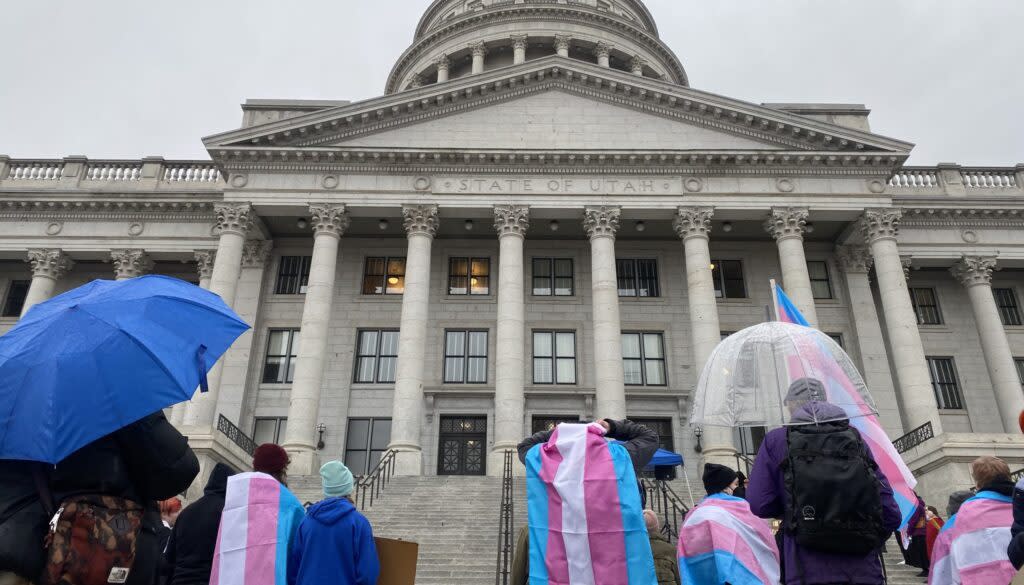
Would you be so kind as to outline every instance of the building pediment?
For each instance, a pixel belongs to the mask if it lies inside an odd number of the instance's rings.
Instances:
[[[286,159],[297,151],[343,151],[349,149],[474,149],[449,130],[469,124],[488,124],[495,128],[488,138],[486,148],[498,150],[515,149],[580,150],[608,149],[685,152],[708,151],[824,153],[847,160],[852,157],[901,162],[909,155],[912,144],[709,93],[555,56],[468,77],[211,136],[203,140],[214,159],[224,163],[233,158],[273,158],[276,152]],[[637,123],[661,122],[645,139],[642,132],[627,136]],[[568,134],[551,135],[567,121],[578,126]],[[564,103],[556,119],[542,109]]]

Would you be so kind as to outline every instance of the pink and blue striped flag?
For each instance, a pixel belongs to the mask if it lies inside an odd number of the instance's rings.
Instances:
[[[289,547],[305,514],[303,506],[289,490],[271,476],[256,472],[234,475],[228,479],[224,508],[218,534],[210,581],[210,585],[287,585],[286,571]]]
[[[683,583],[704,584],[758,585],[779,583],[780,575],[779,552],[773,535],[767,523],[753,514],[746,500],[723,494],[716,494],[706,498],[687,514],[679,533],[678,550],[680,573]]]
[[[1012,498],[990,491],[983,491],[964,502],[958,513],[948,520],[936,540],[933,548],[928,585],[992,585],[1009,583],[1016,575],[1016,571],[1008,559],[1007,549],[1011,539],[1011,525],[1013,521]]]
[[[902,517],[900,529],[904,528],[914,514],[918,504],[918,498],[914,491],[917,481],[887,435],[872,407],[866,404],[850,379],[832,356],[834,351],[826,345],[835,343],[823,335],[796,338],[801,359],[791,359],[789,365],[789,376],[792,381],[807,375],[803,366],[804,361],[820,376],[825,377],[821,381],[826,387],[828,401],[842,407],[848,416],[852,427],[856,428],[868,446],[877,464],[890,483]],[[808,322],[781,288],[773,280],[771,284],[777,317],[779,321],[810,327]]]
[[[622,445],[608,442],[604,437],[605,429],[599,424],[562,424],[556,428],[547,442],[532,447],[526,456],[529,533],[529,585],[658,585],[648,536],[643,517],[637,481],[629,454]]]

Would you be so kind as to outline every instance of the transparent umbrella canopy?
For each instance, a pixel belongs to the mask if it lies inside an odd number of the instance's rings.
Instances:
[[[872,398],[860,374],[850,358],[834,340],[816,329],[788,323],[769,322],[747,328],[728,337],[718,345],[707,362],[696,387],[690,424],[730,427],[775,427],[794,424],[820,423],[877,414]],[[791,421],[792,412],[807,402],[812,400],[830,403],[843,411],[832,408],[815,409],[811,418],[801,417],[800,421]]]

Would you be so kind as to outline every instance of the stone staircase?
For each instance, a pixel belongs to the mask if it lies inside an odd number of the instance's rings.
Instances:
[[[373,526],[376,536],[416,542],[420,545],[416,585],[489,585],[495,582],[501,479],[487,477],[424,476],[420,477],[395,477],[384,489],[381,496],[365,514]],[[890,541],[885,559],[890,585],[919,585],[927,581],[916,576],[918,569],[899,564],[902,558],[895,542]],[[317,501],[321,498],[319,476],[289,478],[290,488],[303,503]],[[513,540],[521,527],[526,523],[525,480],[517,477],[514,485],[515,513]],[[689,504],[688,490],[681,478],[671,483],[674,490]],[[691,484],[696,498],[698,487]]]

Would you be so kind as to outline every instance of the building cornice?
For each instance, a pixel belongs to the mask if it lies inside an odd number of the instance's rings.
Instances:
[[[107,221],[112,220],[142,220],[154,222],[193,222],[208,223],[216,219],[213,203],[205,202],[200,203],[156,201],[138,202],[109,200],[101,201],[61,201],[32,199],[34,200],[8,200],[0,201],[0,219],[9,220],[25,219],[38,220],[42,219],[63,220]]]
[[[1004,227],[1019,228],[1024,227],[1024,207],[1018,208],[1007,208],[1003,202],[1004,207],[983,208],[979,207],[960,208],[914,207],[903,207],[903,215],[900,227],[948,227],[952,228],[971,227]]]

